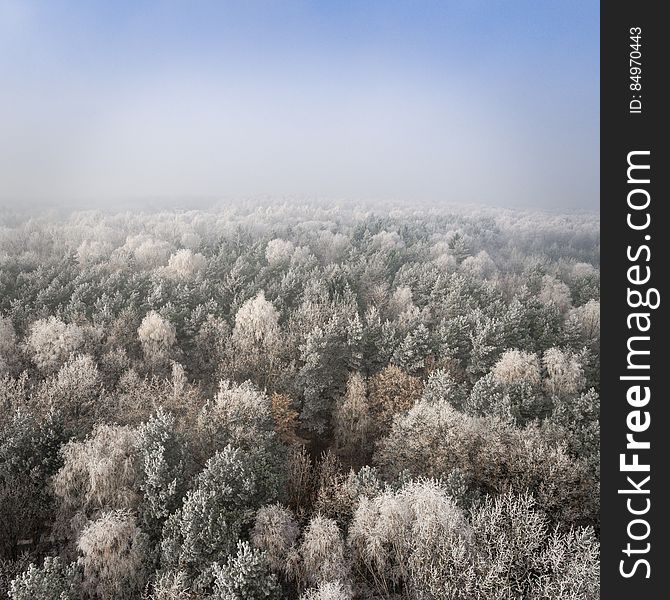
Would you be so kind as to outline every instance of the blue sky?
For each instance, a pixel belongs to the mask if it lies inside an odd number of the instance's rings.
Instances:
[[[85,199],[97,204],[121,197],[177,196],[380,199],[444,203],[477,202],[488,204],[594,209],[598,207],[599,131],[599,5],[590,1],[338,1],[131,1],[99,2],[0,0],[0,197],[7,199]]]

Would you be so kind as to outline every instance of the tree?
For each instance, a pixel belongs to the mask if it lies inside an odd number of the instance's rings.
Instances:
[[[290,508],[300,516],[311,511],[311,506],[314,498],[315,490],[315,474],[313,464],[304,445],[294,446],[288,451],[286,466],[286,481],[289,483],[287,491],[287,503]]]
[[[172,276],[184,280],[190,280],[196,277],[196,275],[204,270],[207,265],[207,260],[203,254],[195,253],[190,249],[180,249],[170,256],[167,268],[167,272]]]
[[[277,238],[269,241],[266,247],[265,254],[266,259],[269,265],[273,267],[282,266],[286,266],[290,261],[295,249],[294,245],[291,241]]]
[[[458,265],[461,263],[470,255],[470,250],[467,241],[461,232],[455,232],[451,237],[448,243],[448,248],[449,254],[455,258]]]
[[[379,310],[373,306],[366,311],[364,317],[364,323],[361,341],[361,350],[363,357],[363,364],[366,374],[371,374],[379,371],[388,364],[396,346],[396,332],[395,327],[392,322],[388,320],[382,322]]]
[[[581,528],[566,531],[554,530],[537,562],[543,575],[534,580],[530,597],[534,599],[555,598],[559,600],[569,600],[573,598],[587,600],[600,597],[600,576],[599,543],[592,529],[588,528]]]
[[[497,361],[503,346],[503,336],[502,323],[498,318],[485,316],[481,311],[474,311],[470,317],[473,321],[473,329],[470,335],[471,344],[470,363],[466,369],[473,381],[486,374]]]
[[[128,239],[126,245],[133,253],[137,265],[142,268],[149,269],[164,265],[168,258],[170,251],[170,244],[164,241],[151,238],[150,236],[144,236],[140,235]]]
[[[545,389],[548,394],[554,396],[567,395],[576,393],[583,387],[584,383],[583,370],[576,357],[572,354],[564,351],[558,348],[551,348],[544,353],[543,358],[543,362],[547,375],[544,384]]]
[[[290,574],[291,555],[296,552],[295,546],[301,530],[292,512],[288,509],[279,504],[272,504],[261,507],[257,512],[254,525],[251,534],[251,543],[264,552],[267,562],[274,571],[282,573],[286,576]]]
[[[175,419],[173,415],[160,410],[156,414],[138,428],[136,445],[137,445],[139,468],[137,487],[142,495],[139,511],[144,529],[154,538],[158,538],[165,520],[177,509],[185,491],[185,462],[184,441],[175,428]]]
[[[509,492],[493,498],[487,498],[481,505],[474,509],[471,519],[476,544],[482,553],[478,561],[478,569],[482,575],[478,586],[487,598],[527,597],[531,581],[535,575],[533,571],[536,556],[540,554],[548,532],[548,523],[546,517],[536,510],[536,502],[530,494],[515,495]]]
[[[271,410],[275,425],[275,430],[281,442],[287,445],[291,445],[303,443],[306,441],[298,435],[297,430],[299,426],[298,418],[300,413],[293,408],[293,400],[287,394],[273,393],[271,397]]]
[[[390,299],[388,308],[389,312],[393,317],[398,318],[403,312],[411,311],[414,307],[412,291],[409,286],[399,286],[394,292]]]
[[[476,255],[467,257],[462,262],[460,266],[462,271],[480,279],[490,279],[497,271],[497,267],[495,263],[487,252],[483,250]]]
[[[353,551],[355,567],[361,571],[381,596],[387,596],[396,590],[411,598],[430,598],[436,600],[443,598],[470,598],[473,575],[471,566],[472,558],[472,531],[464,515],[440,485],[432,479],[408,483],[396,491],[387,490],[372,498],[361,498],[349,530],[349,544]]]
[[[556,306],[563,315],[571,306],[570,289],[566,284],[549,275],[545,275],[542,279],[542,283],[538,298],[543,304]]]
[[[271,400],[267,395],[248,381],[239,385],[223,379],[219,384],[219,389],[213,401],[208,401],[201,410],[197,421],[198,443],[204,456],[210,456],[214,451],[223,449],[226,445],[231,444],[253,454],[257,460],[281,460],[282,450],[277,438]],[[272,472],[277,475],[274,468]]]
[[[89,355],[78,355],[69,359],[58,371],[56,375],[42,382],[37,391],[37,400],[44,410],[54,409],[60,412],[74,431],[88,431],[101,408],[99,404],[102,391],[101,377],[97,365]]]
[[[265,294],[261,291],[253,298],[248,300],[240,307],[235,316],[235,325],[233,329],[231,341],[234,354],[232,360],[242,377],[251,377],[263,385],[267,385],[271,382],[278,364],[281,341],[281,331],[279,325],[279,314],[272,303],[265,299]]]
[[[333,416],[333,424],[336,447],[339,453],[350,458],[358,457],[362,459],[370,450],[368,440],[372,425],[366,391],[366,383],[360,373],[351,373],[348,380],[346,394],[337,402]]]
[[[352,594],[350,588],[337,581],[332,582],[324,582],[317,587],[308,589],[300,596],[300,600],[352,600]]]
[[[396,349],[393,355],[392,362],[400,367],[407,372],[412,373],[423,372],[426,366],[426,360],[431,354],[430,334],[426,326],[421,322],[417,328],[409,332],[404,339]]]
[[[25,410],[18,410],[0,428],[0,557],[14,557],[18,551],[17,544],[21,539],[38,542],[47,522],[53,524],[55,508],[50,487],[51,478],[60,466],[59,448],[65,439],[62,422],[56,413],[48,413],[43,419]]]
[[[165,525],[161,544],[162,564],[168,568],[183,570],[192,578],[204,573],[214,562],[220,562],[232,552],[245,527],[251,524],[255,510],[262,505],[275,499],[262,493],[257,466],[253,464],[251,456],[229,445],[209,459],[202,472],[197,475],[191,488],[184,498],[182,507],[169,516]]]
[[[350,568],[345,557],[345,549],[343,540],[336,521],[316,514],[310,521],[305,529],[300,547],[300,553],[303,563],[303,576],[308,585],[317,585],[327,582],[343,582],[348,581]]]
[[[263,552],[257,549],[253,549],[247,542],[237,541],[237,554],[229,556],[225,564],[215,564],[213,568],[214,582],[211,600],[260,600],[280,598],[280,589],[275,575],[271,573]]]
[[[588,347],[595,352],[599,351],[600,339],[600,301],[591,299],[586,303],[581,306],[572,309],[568,314],[566,320],[566,329],[571,328],[576,334],[576,345]]]
[[[68,324],[53,316],[46,319],[40,319],[31,324],[27,344],[32,354],[33,359],[38,368],[45,372],[53,372],[66,362],[68,358],[82,346],[84,339],[82,328],[74,324]]]
[[[369,404],[377,435],[384,435],[390,427],[394,416],[410,409],[421,394],[423,386],[420,379],[407,374],[395,365],[390,365],[369,380]]]
[[[515,597],[537,600],[546,598],[590,600],[599,596],[599,576],[598,543],[590,528],[582,528],[563,531],[557,529],[551,530],[546,516],[539,510],[532,496],[525,494],[516,495],[509,492],[495,498],[489,498],[473,510],[471,519],[475,542],[479,551],[477,555],[476,566],[478,573],[476,588],[477,596],[499,600]]]
[[[318,434],[323,434],[330,425],[331,414],[335,399],[345,391],[350,350],[347,341],[346,332],[340,319],[335,315],[327,321],[323,327],[315,327],[307,336],[305,343],[300,346],[302,366],[297,377],[297,382],[302,390],[304,399],[301,415],[301,420],[307,429]]]
[[[515,349],[504,351],[501,357],[492,369],[492,374],[497,382],[505,384],[512,384],[521,381],[525,381],[534,385],[538,385],[541,379],[540,370],[540,364],[537,355]]]
[[[581,394],[569,396],[560,396],[555,398],[553,411],[551,417],[551,422],[560,428],[559,435],[566,436],[568,446],[573,456],[583,459],[589,464],[595,476],[599,478],[600,462],[600,425],[599,421],[600,409],[600,403],[598,394],[593,388]]]
[[[462,410],[468,394],[467,388],[463,383],[459,383],[449,371],[444,369],[437,369],[430,374],[422,393],[421,398],[430,403],[436,403],[447,402],[457,409]]]
[[[27,569],[11,582],[8,594],[11,600],[76,600],[80,597],[79,586],[81,576],[75,564],[66,565],[59,557],[45,557],[42,568],[31,563]]]
[[[467,414],[474,417],[481,416],[488,416],[497,418],[504,422],[515,421],[515,414],[512,397],[507,392],[507,386],[498,382],[491,372],[477,381],[472,388],[471,392],[462,405],[462,410]]]
[[[440,343],[439,353],[442,358],[447,358],[456,359],[462,368],[466,368],[470,361],[470,357],[472,350],[472,343],[471,332],[472,324],[466,316],[462,315],[449,319],[443,320],[438,327],[436,336]]]
[[[206,381],[210,381],[217,370],[226,360],[226,351],[231,333],[230,327],[224,319],[208,314],[195,333],[190,365],[193,374]]]
[[[147,596],[147,600],[193,600],[194,596],[186,574],[182,571],[168,571],[158,572],[152,586],[151,595]]]
[[[0,315],[0,376],[5,373],[12,371],[16,360],[16,334],[12,323],[9,318]]]
[[[344,526],[349,522],[355,500],[347,484],[347,476],[342,464],[336,455],[330,449],[323,453],[317,464],[318,477],[317,482],[316,495],[313,501],[313,509],[323,516],[334,519],[339,525]]]
[[[136,597],[144,587],[148,577],[147,564],[149,556],[148,539],[137,526],[133,515],[128,510],[117,510],[102,513],[99,517],[84,528],[77,542],[77,547],[80,553],[78,561],[83,569],[83,586],[91,597],[104,599],[109,598],[130,599]]]
[[[594,522],[598,512],[598,498],[593,492],[595,482],[584,464],[570,456],[564,442],[547,438],[539,427],[531,426],[521,429],[494,418],[471,417],[457,411],[446,403],[435,405],[419,400],[407,414],[396,416],[390,434],[379,442],[373,459],[386,477],[397,478],[405,471],[411,476],[445,477],[457,468],[480,493],[499,494],[510,489],[520,493],[529,490],[535,494],[539,505],[554,522],[585,524]]]
[[[153,368],[166,364],[169,358],[170,352],[176,341],[176,332],[174,327],[170,322],[155,311],[150,311],[144,318],[137,331],[140,342],[148,365]]]
[[[99,510],[136,509],[140,499],[136,485],[138,474],[137,432],[129,426],[113,426],[101,424],[96,426],[92,432],[82,441],[71,440],[61,448],[63,464],[54,477],[54,490],[68,514],[80,514],[84,519],[93,515]],[[72,520],[75,527],[82,519]]]

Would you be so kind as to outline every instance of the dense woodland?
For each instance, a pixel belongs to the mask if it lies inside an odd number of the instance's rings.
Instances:
[[[150,599],[154,600],[369,599],[447,600],[596,599],[599,593],[599,223],[596,215],[564,215],[498,210],[407,208],[373,211],[351,206],[241,205],[213,210],[24,215],[8,212],[0,215],[0,594],[16,600]]]

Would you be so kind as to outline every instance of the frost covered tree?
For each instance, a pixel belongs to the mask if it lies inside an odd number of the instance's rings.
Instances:
[[[238,385],[223,380],[213,402],[206,403],[197,418],[196,432],[197,438],[195,446],[199,449],[199,460],[205,460],[215,452],[223,451],[229,444],[243,452],[252,476],[258,498],[276,499],[285,485],[285,450],[278,440],[270,400],[267,395],[248,382]]]
[[[77,258],[82,265],[91,265],[108,258],[112,250],[112,246],[108,241],[94,240],[83,240],[77,249]]]
[[[389,301],[388,310],[391,315],[396,318],[405,313],[415,311],[415,306],[413,302],[413,297],[411,288],[408,286],[399,286],[394,292]]]
[[[310,521],[305,529],[299,550],[303,563],[303,577],[307,584],[312,586],[334,581],[345,582],[349,580],[350,574],[350,566],[347,561],[344,541],[336,521],[316,514]]]
[[[89,355],[76,355],[71,358],[60,368],[56,374],[43,381],[36,391],[35,398],[44,410],[57,410],[69,422],[75,431],[88,431],[100,408],[99,404],[102,393],[101,375],[94,360]]]
[[[149,575],[148,568],[149,552],[147,536],[140,531],[131,512],[124,510],[117,510],[102,513],[99,517],[84,528],[77,542],[77,548],[80,554],[78,561],[84,571],[83,587],[91,598],[109,598],[129,599],[137,597],[144,587]]]
[[[186,485],[186,469],[185,442],[182,435],[176,430],[174,416],[159,409],[156,415],[140,426],[137,431],[138,474],[136,486],[142,495],[139,511],[144,529],[154,537],[158,537],[165,521],[178,507],[183,497]]]
[[[0,376],[7,372],[12,371],[16,361],[16,334],[12,323],[9,318],[0,315]]]
[[[467,388],[463,382],[458,382],[449,370],[442,369],[437,369],[430,374],[427,380],[421,396],[422,400],[432,403],[448,402],[457,409],[462,409],[468,394]]]
[[[586,600],[599,596],[599,573],[598,544],[590,528],[581,528],[564,531],[557,529],[551,530],[549,522],[531,495],[506,493],[495,498],[489,498],[472,512],[472,524],[475,541],[479,550],[476,564],[478,572],[476,590],[480,597],[503,599],[512,597],[545,598],[571,598]]]
[[[269,265],[274,267],[287,265],[290,261],[295,249],[293,241],[277,238],[268,242],[265,252],[266,259]]]
[[[165,567],[183,570],[192,578],[201,575],[215,562],[221,562],[233,551],[244,528],[252,523],[255,510],[264,504],[275,499],[263,494],[259,479],[258,469],[248,454],[230,446],[226,447],[207,461],[204,469],[196,477],[192,487],[185,495],[182,506],[168,518],[163,531],[163,539],[161,543],[162,563]]]
[[[317,587],[308,589],[300,596],[300,600],[352,600],[353,596],[350,587],[347,586],[338,581],[324,582]]]
[[[51,525],[55,519],[55,509],[53,495],[50,488],[51,479],[60,466],[59,448],[66,438],[60,418],[53,411],[43,418],[25,410],[16,410],[0,427],[0,558],[12,557],[17,553],[19,539],[38,541],[46,524]]]
[[[571,457],[563,440],[546,439],[541,428],[530,426],[522,429],[494,418],[471,417],[457,411],[447,403],[433,405],[419,400],[407,414],[396,416],[390,434],[378,443],[373,459],[380,467],[383,474],[396,478],[406,471],[410,476],[446,477],[456,468],[476,487],[484,493],[497,494],[509,489],[515,490],[520,493],[526,490],[536,493],[539,505],[554,519],[570,523],[592,522],[598,510],[598,496],[591,494],[594,480],[583,463]]]
[[[261,507],[256,514],[254,526],[251,533],[251,541],[253,545],[263,551],[270,567],[276,572],[282,573],[287,576],[291,575],[291,565],[297,552],[296,545],[300,529],[295,517],[290,510],[279,504],[272,504]]]
[[[171,247],[168,242],[141,235],[128,239],[126,243],[126,247],[131,250],[138,266],[147,269],[155,268],[164,265],[168,259]]]
[[[76,564],[66,564],[58,557],[46,557],[41,568],[31,562],[28,569],[11,582],[8,593],[10,600],[74,600],[80,597],[80,584],[81,576]]]
[[[587,462],[590,466],[595,476],[599,478],[600,460],[600,401],[599,396],[595,389],[591,389],[578,395],[560,396],[555,398],[553,411],[551,417],[551,422],[559,426],[559,435],[566,436],[568,445],[573,455]]]
[[[569,287],[564,283],[549,275],[545,275],[542,280],[541,288],[538,297],[541,302],[546,305],[552,305],[557,307],[562,314],[571,308],[571,299]]]
[[[490,373],[479,379],[473,386],[469,394],[465,399],[461,407],[464,412],[471,416],[488,416],[497,418],[504,422],[513,422],[519,414],[514,412],[513,399],[509,392],[510,387],[497,381],[494,374]],[[528,387],[522,384],[515,386],[519,392],[523,392]]]
[[[430,338],[430,334],[426,326],[421,322],[416,328],[409,332],[396,349],[393,355],[392,362],[400,367],[408,373],[415,374],[424,370],[426,365],[426,361],[432,352]]]
[[[363,366],[366,374],[375,374],[387,365],[394,351],[396,344],[396,332],[395,327],[390,320],[383,321],[377,308],[373,306],[365,312],[363,322],[363,329],[361,339],[361,350],[363,357]]]
[[[592,299],[581,306],[571,309],[566,319],[566,329],[570,328],[576,333],[574,342],[581,346],[586,346],[595,351],[599,351],[600,339],[600,301]]]
[[[505,351],[492,370],[493,377],[498,383],[509,384],[525,381],[533,385],[537,385],[541,382],[540,363],[538,357],[533,353],[524,352],[519,350],[514,349]]]
[[[370,449],[368,442],[372,425],[367,397],[366,382],[360,373],[353,373],[349,376],[345,396],[337,401],[333,417],[333,425],[336,447],[339,453],[350,458],[364,456]]]
[[[168,570],[166,571],[158,571],[151,585],[151,595],[146,594],[142,595],[149,600],[192,600],[194,596],[187,575],[182,571],[175,571]]]
[[[209,600],[277,600],[281,597],[280,590],[276,576],[271,573],[263,552],[252,548],[247,542],[238,541],[236,554],[229,556],[225,563],[214,565],[212,570],[214,578],[213,591]]]
[[[297,376],[297,381],[302,390],[304,398],[301,419],[306,428],[315,433],[324,433],[329,426],[335,398],[345,392],[350,355],[350,349],[345,328],[341,320],[335,317],[328,320],[323,327],[315,327],[307,336],[304,344],[300,346],[302,366]]]
[[[271,400],[265,392],[261,391],[249,381],[239,384],[226,380],[221,380],[213,401],[208,401],[203,407],[198,416],[198,430],[201,444],[213,450],[221,449],[229,443],[249,450],[260,447],[265,447],[272,444],[276,437],[274,419]]]
[[[470,598],[473,576],[472,569],[472,530],[463,513],[438,483],[431,479],[408,483],[397,491],[387,490],[372,498],[362,498],[355,513],[349,532],[349,544],[353,551],[356,567],[361,570],[380,595],[386,596],[393,590],[402,590],[407,597],[439,599],[444,598]]]
[[[46,319],[39,319],[30,326],[30,331],[27,341],[28,348],[37,367],[46,372],[54,371],[66,362],[69,357],[81,347],[84,341],[84,337],[82,329],[74,323],[67,324],[58,318],[53,316]]]
[[[68,515],[81,515],[72,521],[74,527],[100,510],[135,509],[140,499],[136,485],[138,474],[137,431],[128,426],[113,426],[101,424],[96,426],[92,432],[82,441],[72,440],[63,446],[61,450],[63,465],[54,478],[54,490]]]
[[[232,333],[232,350],[234,354],[231,360],[244,377],[249,376],[263,385],[267,385],[272,380],[279,363],[280,346],[282,342],[281,331],[279,325],[279,314],[273,304],[266,299],[264,292],[260,292],[253,298],[248,300],[240,307],[235,316],[235,323]]]
[[[226,351],[231,333],[231,329],[226,320],[213,314],[208,314],[193,335],[193,345],[188,356],[190,360],[191,371],[206,380],[212,379],[218,369],[226,360]]]
[[[544,386],[547,393],[554,396],[558,396],[577,393],[584,386],[584,381],[583,370],[577,358],[574,354],[564,351],[558,348],[551,348],[544,353],[543,358],[543,363],[547,375],[544,381]]]
[[[503,347],[503,329],[501,320],[495,317],[488,317],[480,311],[475,311],[471,316],[474,326],[470,334],[470,363],[467,370],[473,380],[485,375],[497,361]]]
[[[462,271],[481,279],[490,279],[497,271],[497,267],[495,263],[487,252],[483,250],[476,255],[467,257],[462,262],[460,266]]]
[[[203,272],[207,265],[207,260],[205,256],[199,253],[195,253],[190,249],[180,249],[170,256],[166,270],[170,275],[178,279],[189,280],[194,278],[197,274]]]
[[[240,308],[235,316],[235,325],[232,335],[236,349],[242,351],[267,350],[275,347],[279,341],[279,315],[272,303],[266,300],[264,292],[259,292],[254,298],[246,301]]]
[[[158,367],[167,363],[170,357],[170,352],[176,341],[176,332],[174,327],[170,322],[155,311],[150,311],[143,319],[137,331],[147,364],[152,367]]]
[[[470,255],[470,251],[468,243],[465,237],[461,232],[457,231],[451,237],[448,243],[448,251],[451,256],[455,258],[457,265],[461,263]]]
[[[315,489],[316,493],[313,502],[313,509],[322,516],[334,519],[340,525],[345,526],[349,522],[355,501],[355,490],[350,487],[346,472],[339,458],[333,451],[329,449],[321,455],[316,467]]]

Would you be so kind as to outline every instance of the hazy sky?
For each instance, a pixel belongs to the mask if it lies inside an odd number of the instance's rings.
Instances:
[[[172,196],[381,199],[408,202],[412,200],[595,209],[598,205],[599,133],[599,3],[590,0],[292,1],[168,1],[0,0],[0,199],[11,200],[75,198],[96,204],[120,197]]]

